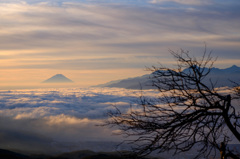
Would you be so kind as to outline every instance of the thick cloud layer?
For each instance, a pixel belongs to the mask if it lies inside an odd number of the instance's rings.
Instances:
[[[111,105],[116,104],[119,106],[125,107],[129,105],[129,102],[135,100],[137,93],[133,91],[127,91],[123,89],[114,89],[106,90],[102,88],[94,88],[90,89],[84,88],[86,89],[57,89],[53,90],[41,89],[37,90],[7,91],[0,91],[1,96],[0,99],[1,104],[0,106],[1,110],[0,112],[2,115],[18,119],[27,118],[41,118],[53,115],[54,116],[61,115],[63,112],[65,116],[66,115],[73,116],[77,118],[81,118],[100,119],[104,118],[104,114],[111,109]]]
[[[47,152],[51,153],[61,151],[70,151],[82,149],[105,150],[111,151],[115,149],[116,142],[121,141],[121,137],[113,135],[117,130],[95,125],[102,124],[104,118],[105,120],[107,112],[114,109],[112,105],[116,105],[123,110],[127,111],[130,103],[135,103],[140,92],[131,90],[119,89],[91,88],[87,89],[74,88],[76,89],[46,89],[10,91],[0,91],[0,141],[1,139],[0,148],[27,150],[29,151],[42,152]],[[156,92],[150,90],[145,92],[150,96],[156,93]],[[97,141],[100,144],[96,144]]]
[[[114,105],[116,105],[122,111],[129,111],[130,105],[132,105],[131,109],[139,109],[135,107],[139,100],[139,96],[143,95],[149,98],[154,98],[159,96],[158,92],[151,90],[144,90],[141,92],[138,90],[130,90],[118,88],[63,88],[61,89],[44,89],[26,90],[4,91],[0,91],[0,148],[25,151],[32,153],[57,153],[85,149],[89,149],[97,151],[115,151],[118,143],[124,140],[123,136],[115,135],[121,131],[116,128],[112,128],[100,126],[107,117],[107,112],[111,110],[115,110]],[[224,94],[228,94],[230,93],[228,88],[218,88],[219,91]],[[120,149],[127,149],[126,145],[119,148]],[[240,105],[237,102],[232,105]]]

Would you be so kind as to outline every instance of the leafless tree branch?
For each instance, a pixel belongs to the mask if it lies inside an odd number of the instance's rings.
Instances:
[[[133,139],[129,142],[136,145],[134,151],[140,155],[147,155],[154,151],[159,153],[167,151],[174,150],[175,154],[191,150],[194,146],[198,147],[199,152],[196,156],[196,158],[201,156],[208,157],[213,151],[215,154],[219,151],[225,155],[225,157],[231,156],[235,158],[239,158],[238,154],[234,154],[228,147],[228,143],[232,140],[231,134],[240,142],[240,113],[236,110],[236,106],[232,105],[234,100],[239,100],[240,94],[240,87],[236,87],[232,90],[236,92],[228,95],[220,93],[218,88],[215,88],[215,84],[211,82],[210,86],[205,84],[202,80],[207,79],[215,61],[209,52],[205,49],[203,55],[200,59],[190,56],[189,51],[181,50],[178,52],[170,51],[177,63],[177,69],[172,69],[164,66],[148,68],[151,73],[152,85],[156,87],[159,92],[159,97],[152,99],[142,96],[138,105],[140,110],[131,109],[129,113],[124,113],[120,110],[116,108],[116,112],[110,112],[110,117],[106,124],[112,126],[116,126],[121,129],[123,134]]]

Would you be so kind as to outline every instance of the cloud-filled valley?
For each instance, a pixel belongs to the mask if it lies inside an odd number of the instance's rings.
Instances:
[[[0,90],[0,141],[0,148],[20,152],[35,154],[43,153],[44,154],[56,154],[81,150],[106,151],[129,150],[129,146],[124,144],[119,147],[117,145],[125,139],[124,136],[118,135],[121,131],[116,127],[110,128],[112,127],[101,126],[108,117],[107,112],[116,110],[114,106],[117,106],[123,112],[129,112],[130,109],[138,111],[139,110],[137,106],[140,101],[139,99],[142,95],[150,99],[157,100],[161,100],[161,97],[158,91],[152,89],[146,90],[132,90],[120,88],[103,88],[92,87],[88,88],[74,88],[32,89],[5,91],[7,90]],[[225,87],[216,89],[223,94],[232,94],[231,88]],[[161,155],[167,158],[169,157],[169,153],[164,153]],[[238,101],[233,101],[233,105],[239,105]],[[239,111],[238,107],[235,111]]]
[[[0,144],[1,148],[16,150],[43,152],[54,153],[64,151],[70,151],[82,149],[104,150],[115,151],[114,142],[120,142],[122,137],[113,135],[116,130],[105,127],[99,126],[107,116],[107,112],[114,109],[113,105],[117,106],[123,110],[127,111],[129,108],[129,104],[135,104],[140,92],[138,91],[114,88],[110,89],[102,88],[88,88],[83,89],[77,88],[67,88],[65,89],[47,89],[27,90],[5,91],[0,91],[0,121],[1,125],[0,134],[1,143]],[[151,90],[145,92],[150,96],[157,93]],[[93,146],[95,142],[99,142],[100,145],[106,143],[105,146]]]
[[[134,92],[131,96],[131,91],[122,93],[121,90],[116,89],[116,90],[113,89],[109,92],[104,92],[104,88],[96,88],[90,89],[85,88],[81,89],[73,89],[47,90],[41,89],[34,91],[28,90],[30,91],[1,91],[1,114],[12,117],[16,118],[25,117],[36,118],[43,117],[51,115],[61,115],[64,111],[64,114],[81,118],[87,117],[88,118],[95,118],[99,119],[103,118],[103,114],[111,107],[111,104],[125,105],[129,105],[128,103],[135,99]]]

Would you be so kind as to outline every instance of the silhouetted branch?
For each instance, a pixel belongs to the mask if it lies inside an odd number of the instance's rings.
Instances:
[[[131,138],[130,143],[137,145],[134,150],[139,155],[147,155],[154,151],[159,153],[167,151],[174,150],[174,154],[188,151],[195,147],[199,150],[196,158],[201,156],[208,157],[213,151],[216,155],[216,150],[223,152],[220,143],[225,144],[223,156],[238,156],[229,150],[227,147],[232,135],[240,142],[240,133],[239,131],[240,125],[239,121],[240,115],[233,105],[233,100],[239,100],[240,94],[240,87],[234,87],[235,95],[226,95],[220,92],[211,81],[210,87],[202,81],[207,78],[212,68],[215,61],[205,49],[201,60],[191,56],[188,51],[180,50],[180,52],[175,52],[170,50],[170,52],[176,60],[177,68],[173,69],[161,66],[160,68],[156,67],[148,68],[149,71],[152,71],[151,77],[153,86],[155,86],[159,92],[159,96],[154,99],[150,99],[141,95],[138,109],[132,109],[125,113],[116,108],[116,113],[111,113],[106,125],[116,126],[122,130],[122,134]]]

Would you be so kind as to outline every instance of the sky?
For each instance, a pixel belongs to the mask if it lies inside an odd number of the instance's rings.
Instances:
[[[85,87],[100,84],[114,80],[138,76],[149,73],[145,71],[145,68],[160,63],[167,66],[173,67],[174,61],[169,53],[169,49],[176,51],[181,48],[189,51],[195,56],[201,56],[206,42],[209,51],[213,51],[213,56],[218,58],[215,64],[216,67],[223,68],[229,67],[234,64],[240,66],[240,1],[234,0],[225,1],[223,0],[0,0],[0,85],[1,89],[24,88],[37,87],[43,87],[41,82],[56,74],[63,74],[75,82],[74,86]]]

